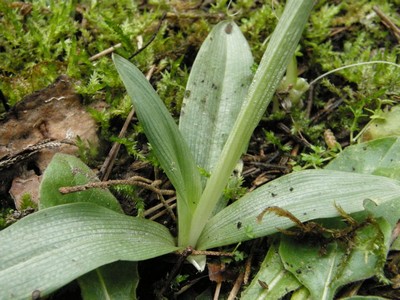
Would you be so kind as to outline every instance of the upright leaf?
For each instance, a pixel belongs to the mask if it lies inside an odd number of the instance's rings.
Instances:
[[[218,160],[226,140],[229,135],[243,103],[253,76],[251,70],[253,59],[248,43],[237,25],[232,21],[224,21],[215,26],[201,46],[191,70],[185,94],[180,117],[179,128],[193,153],[197,164],[211,174],[212,169]]]
[[[156,257],[176,250],[174,239],[166,228],[158,223],[147,220],[130,217],[91,203],[72,203],[49,208],[30,215],[0,232],[0,288],[2,299],[22,299],[31,298],[33,293],[43,296],[48,294],[76,278],[98,267],[118,260],[137,261]]]
[[[127,60],[113,53],[113,60],[120,76],[133,103],[138,118],[142,125],[147,138],[152,146],[155,154],[165,172],[177,191],[178,197],[184,201],[188,207],[193,207],[198,203],[202,188],[201,189],[200,175],[190,149],[178,129],[178,127],[165,106],[146,78],[134,65]]]
[[[196,245],[198,239],[229,179],[229,177],[246,147],[255,128],[261,119],[272,98],[290,60],[294,53],[311,10],[314,2],[313,0],[292,0],[287,2],[285,9],[272,36],[249,89],[248,94],[220,156],[219,160],[205,188],[200,201],[192,220],[192,228],[187,245]]]

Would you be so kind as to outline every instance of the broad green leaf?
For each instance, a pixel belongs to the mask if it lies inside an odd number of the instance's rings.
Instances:
[[[201,46],[191,70],[180,115],[179,128],[193,153],[195,158],[196,164],[210,173],[218,160],[223,147],[237,117],[248,91],[253,75],[251,70],[253,60],[249,45],[237,25],[232,21],[223,21],[215,26]]]
[[[252,134],[261,119],[273,96],[282,78],[290,59],[292,58],[313,5],[314,0],[287,1],[285,9],[272,35],[267,48],[261,61],[235,123],[227,140],[217,163],[210,177],[202,194],[199,204],[192,219],[190,236],[187,242],[188,245],[198,246],[197,242],[205,225],[211,216],[214,209],[240,157],[246,148]]]
[[[379,175],[395,179],[400,180],[400,138],[396,137],[388,137],[354,145],[348,147],[341,153],[329,164],[324,168],[328,170],[337,170],[369,174]]]
[[[192,208],[196,206],[202,190],[201,184],[200,175],[189,147],[179,131],[178,127],[162,101],[142,73],[131,63],[127,60],[113,53],[113,61],[131,99],[139,120],[158,160],[177,192],[179,206],[181,201],[185,201],[186,205]],[[190,214],[191,209],[186,212]]]
[[[322,239],[297,239],[287,236],[282,236],[281,242],[279,248],[279,253],[286,269],[290,271],[299,281],[307,287],[310,292],[313,299],[327,300],[332,299],[339,288],[349,283],[365,279],[381,273],[386,256],[391,229],[385,220],[382,219],[373,224],[369,224],[356,231],[356,235],[352,240],[349,235],[348,240],[341,242],[335,241],[327,245],[323,245]],[[322,253],[325,249],[326,253]]]
[[[55,155],[44,173],[41,185],[40,209],[68,203],[83,202],[89,202],[103,206],[112,209],[117,212],[123,213],[123,212],[116,198],[107,189],[90,189],[86,191],[63,195],[58,191],[60,187],[86,184],[90,182],[95,182],[99,181],[94,173],[79,159],[74,156],[59,153]],[[135,291],[139,278],[137,272],[137,263],[124,261],[108,264],[90,272],[79,278],[78,281],[85,299],[132,299],[136,297]]]
[[[275,243],[270,247],[266,256],[260,267],[258,272],[248,287],[244,291],[239,299],[245,300],[280,299],[287,294],[301,287],[301,285],[297,279],[288,271],[284,267],[278,252],[277,244]],[[265,283],[265,287],[261,285]]]
[[[371,175],[329,170],[307,170],[300,172],[292,173],[268,183],[243,197],[210,219],[198,241],[198,249],[207,249],[239,242],[253,238],[267,235],[277,232],[277,228],[285,229],[294,226],[293,222],[287,218],[277,216],[272,213],[265,214],[261,220],[260,216],[268,207],[277,206],[294,214],[302,223],[313,219],[334,217],[339,215],[336,205],[342,207],[344,211],[350,214],[356,212],[364,210],[364,202],[368,199],[378,206],[386,202],[400,201],[400,182],[386,177]]]
[[[47,295],[70,281],[98,267],[118,260],[139,261],[162,255],[176,250],[174,239],[166,228],[158,223],[147,220],[127,216],[97,205],[89,203],[72,203],[45,209],[30,215],[0,232],[0,289],[3,299],[13,299],[30,298],[33,293],[42,295]]]
[[[57,153],[53,158],[44,173],[40,188],[40,198],[39,209],[43,209],[57,205],[78,202],[91,202],[122,213],[122,210],[116,198],[106,189],[90,189],[85,191],[72,193],[63,195],[59,192],[59,188],[62,187],[81,185],[91,182],[98,182],[99,180],[91,169],[75,156],[59,153]]]
[[[127,300],[131,300],[136,299],[136,290],[139,280],[139,275],[137,271],[137,262],[118,261],[98,268],[95,270],[78,278],[78,281],[81,288],[83,299],[88,300],[106,300],[110,299]]]

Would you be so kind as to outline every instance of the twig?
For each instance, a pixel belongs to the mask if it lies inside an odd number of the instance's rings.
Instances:
[[[169,274],[169,275],[164,285],[160,291],[158,296],[162,296],[170,285],[171,282],[178,272],[185,259],[192,254],[193,247],[186,247],[180,254],[180,256],[176,263]]]
[[[143,214],[144,217],[153,213],[163,207],[165,205],[162,203],[160,203],[146,210]],[[174,206],[174,204],[170,204],[177,199],[175,198],[177,197],[173,197],[165,201],[165,203],[171,206],[172,209]]]
[[[115,51],[115,49],[119,48],[123,45],[120,43],[117,44],[100,52],[94,55],[89,58],[89,61],[93,61],[98,59],[106,55]]]
[[[176,223],[177,220],[175,215],[171,206],[168,205],[168,204],[164,198],[162,194],[158,194],[158,197],[161,202],[164,206],[166,210],[174,222]]]
[[[120,148],[121,144],[117,142],[115,142],[112,147],[99,172],[99,177],[101,181],[105,181],[108,179],[114,165],[115,160]],[[118,136],[120,138],[124,137],[130,122],[132,121],[134,114],[135,110],[132,108]]]
[[[157,194],[166,195],[174,195],[176,191],[170,190],[165,190],[156,188],[151,180],[144,178],[140,176],[134,176],[130,178],[123,180],[112,180],[101,182],[93,182],[82,185],[66,187],[60,187],[59,190],[60,193],[65,194],[83,191],[93,188],[107,188],[113,185],[136,185],[145,188],[154,192]]]
[[[199,255],[216,256],[224,256],[233,257],[235,254],[231,252],[226,252],[212,251],[208,251],[198,250],[192,249],[191,252],[192,255]],[[177,254],[182,255],[186,249],[182,252],[176,252]]]
[[[217,300],[219,299],[220,289],[221,291],[222,282],[218,282],[216,286],[216,288],[214,294],[213,300]]]
[[[234,285],[231,290],[228,297],[228,300],[235,300],[238,293],[243,282],[245,277],[245,273],[241,272],[237,278]]]
[[[167,213],[167,209],[165,209],[163,210],[149,218],[149,220],[153,220],[153,221],[166,214]],[[176,208],[177,204],[176,206],[176,203],[175,203],[170,206],[171,211],[172,209]]]
[[[400,30],[385,14],[380,10],[378,6],[374,6],[373,9],[381,19],[383,24],[389,29],[391,30],[399,42],[400,42]]]
[[[166,16],[166,13],[162,13],[164,14],[162,15],[157,28],[155,32],[149,40],[143,47],[139,49],[135,52],[128,58],[129,60],[136,56],[144,50],[150,45],[157,35]]]

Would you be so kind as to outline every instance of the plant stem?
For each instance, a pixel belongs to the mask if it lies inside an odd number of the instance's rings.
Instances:
[[[194,213],[191,224],[190,235],[187,240],[183,236],[180,240],[180,246],[185,246],[190,245],[195,246],[200,235],[222,193],[237,162],[242,154],[245,150],[252,133],[259,122],[271,100],[290,60],[293,56],[304,27],[313,6],[313,0],[289,0],[286,5],[284,12],[273,34],[256,73],[245,102],[224,147],[219,160],[203,192],[197,208]]]

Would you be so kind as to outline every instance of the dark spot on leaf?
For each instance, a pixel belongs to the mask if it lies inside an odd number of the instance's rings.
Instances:
[[[206,81],[203,79],[202,78],[201,83],[204,83]]]
[[[306,216],[307,214],[308,213],[304,212],[303,215]]]
[[[367,147],[365,147],[361,148],[365,151],[367,150]]]
[[[301,274],[302,273],[301,269],[297,269],[296,272],[297,274]]]
[[[217,87],[213,82],[211,86],[213,90],[214,88],[216,91]]]
[[[263,289],[268,290],[269,289],[268,284],[264,281],[262,281],[258,279],[258,282]]]
[[[356,170],[355,167],[352,167],[352,171],[355,171]]]
[[[240,222],[238,222],[236,226],[237,226],[237,229],[240,229],[242,227],[242,223]]]
[[[40,299],[40,294],[41,294],[39,290],[34,290],[32,293],[32,300],[36,300]]]
[[[231,34],[232,33],[232,29],[233,27],[231,23],[230,23],[225,27],[225,31],[227,34]]]
[[[271,192],[271,196],[273,197],[277,196],[277,194]]]
[[[184,94],[184,98],[189,98],[191,93],[191,91],[190,90],[186,90]]]
[[[290,187],[289,191],[291,192],[295,189],[293,187]]]

